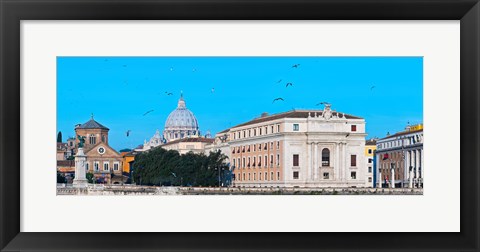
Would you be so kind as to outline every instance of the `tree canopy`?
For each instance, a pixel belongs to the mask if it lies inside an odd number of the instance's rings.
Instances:
[[[210,152],[208,156],[204,154],[194,154],[192,151],[186,154],[180,155],[178,151],[172,150],[168,150],[158,147],[146,152],[136,155],[133,172],[133,180],[138,185],[154,185],[158,186],[163,185],[167,186],[171,185],[178,186],[215,186],[224,185],[230,181],[230,173],[228,169],[228,164],[226,164],[227,157],[219,151],[217,152]]]

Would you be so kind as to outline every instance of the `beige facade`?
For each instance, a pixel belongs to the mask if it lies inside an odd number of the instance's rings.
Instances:
[[[231,158],[231,166],[234,171],[234,186],[247,186],[316,187],[365,187],[366,174],[365,155],[365,119],[333,111],[328,104],[324,110],[295,110],[270,116],[266,115],[236,126],[229,129],[229,142]]]
[[[186,138],[174,140],[160,146],[161,147],[167,150],[175,150],[179,152],[181,154],[185,154],[189,152],[197,153],[197,154],[206,152],[205,151],[205,146],[214,142],[214,139],[210,138],[198,137],[189,137],[191,138]]]

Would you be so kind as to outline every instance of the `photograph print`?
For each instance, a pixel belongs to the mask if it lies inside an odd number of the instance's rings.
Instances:
[[[423,125],[423,57],[290,57],[160,57],[66,56],[57,58],[57,80],[56,195],[85,195],[100,196],[117,195],[390,195],[423,195],[424,178]]]

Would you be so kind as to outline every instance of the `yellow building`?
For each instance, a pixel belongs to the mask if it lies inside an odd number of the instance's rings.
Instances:
[[[137,152],[135,151],[131,151],[129,152],[122,152],[121,154],[123,158],[123,173],[130,173],[130,171],[134,161],[135,161],[135,157],[137,154]]]
[[[367,187],[373,187],[373,182],[374,184],[373,177],[374,161],[374,157],[376,149],[376,139],[371,139],[366,141],[365,146],[365,158],[367,170],[366,175],[367,173],[366,179],[366,183]]]

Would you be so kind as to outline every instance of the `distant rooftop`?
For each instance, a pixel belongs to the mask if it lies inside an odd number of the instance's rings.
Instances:
[[[86,129],[103,129],[110,130],[107,127],[99,123],[93,119],[93,115],[92,113],[91,119],[85,123],[75,128]]]
[[[284,112],[271,115],[262,114],[262,116],[241,124],[231,127],[234,128],[259,123],[285,118],[308,118],[309,114],[313,117],[316,112],[318,116],[322,116],[323,114],[323,110],[292,110],[290,111]],[[346,119],[363,119],[363,118],[347,114],[345,114],[340,112],[332,111],[332,116],[344,115]]]

